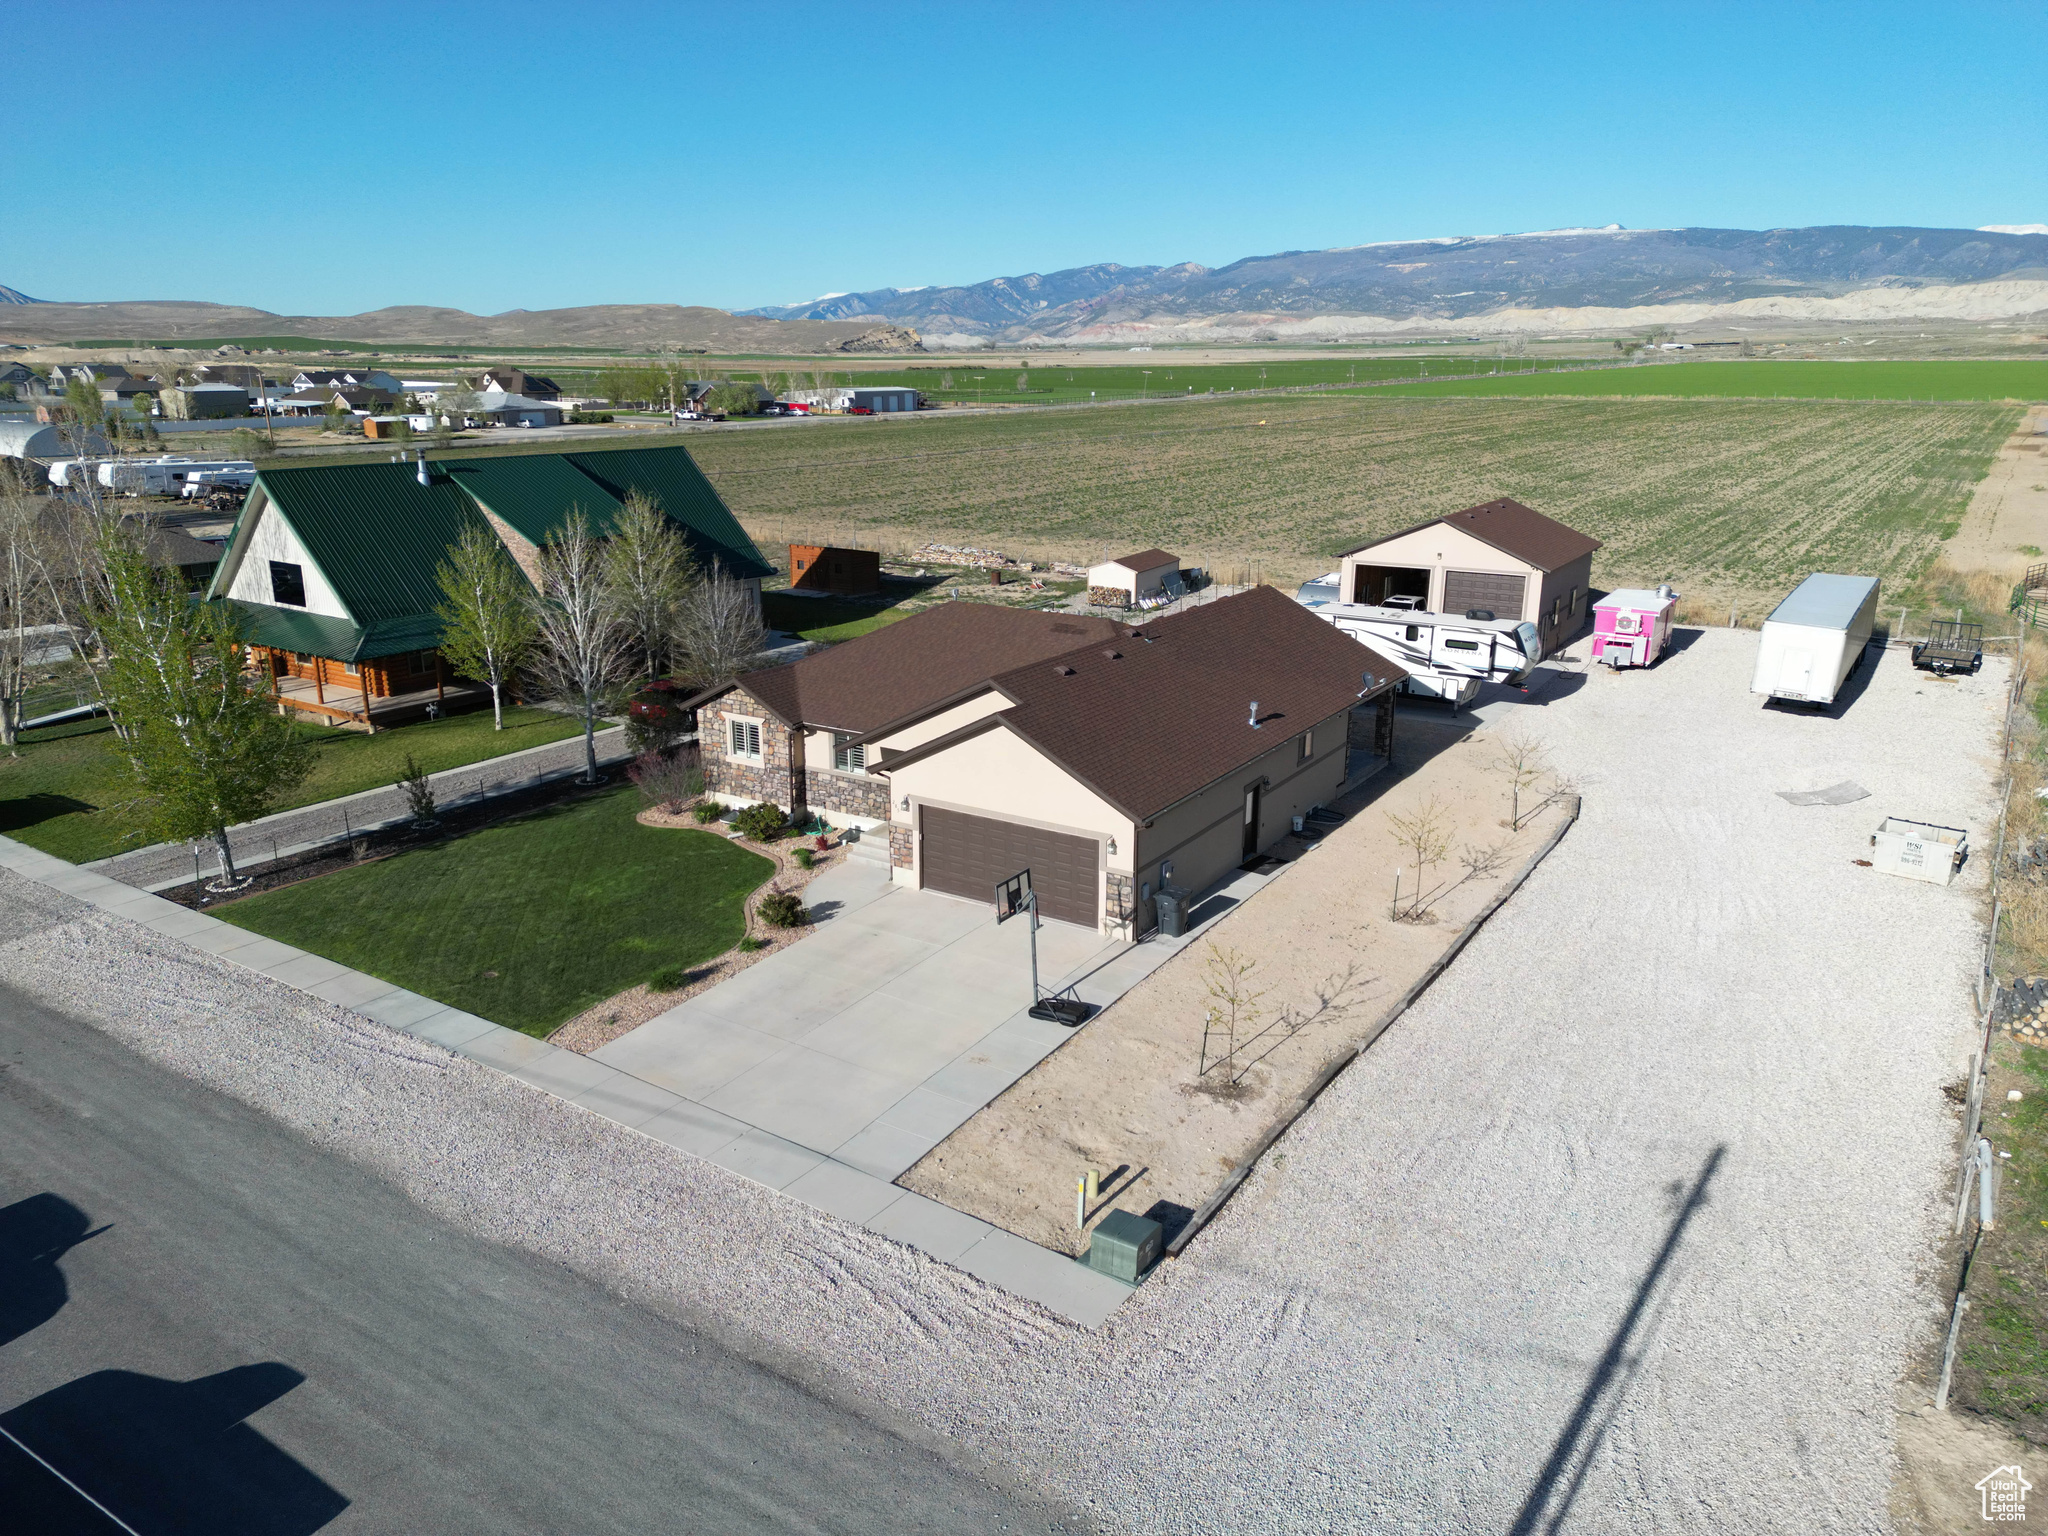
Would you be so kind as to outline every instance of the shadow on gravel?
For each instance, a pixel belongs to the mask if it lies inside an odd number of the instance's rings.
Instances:
[[[1599,1444],[1620,1405],[1636,1362],[1629,1357],[1629,1345],[1681,1243],[1686,1227],[1706,1202],[1707,1190],[1727,1151],[1724,1144],[1714,1147],[1676,1213],[1661,1249],[1641,1280],[1633,1301],[1600,1359],[1510,1531],[1513,1536],[1532,1536],[1535,1532],[1555,1533],[1561,1528],[1582,1487]]]
[[[82,1210],[60,1196],[45,1192],[0,1208],[0,1346],[22,1336],[55,1316],[69,1300],[68,1284],[57,1262],[72,1248],[107,1229],[89,1230],[90,1220]]]
[[[92,1372],[0,1415],[6,1436],[129,1526],[154,1536],[233,1532],[240,1536],[303,1536],[327,1524],[348,1507],[350,1501],[244,1421],[303,1382],[303,1374],[277,1362],[241,1366],[186,1383],[120,1370]],[[0,1477],[33,1476],[39,1485],[12,1490],[0,1483],[0,1507],[20,1507],[15,1496],[62,1499],[58,1485],[28,1462],[0,1463]]]

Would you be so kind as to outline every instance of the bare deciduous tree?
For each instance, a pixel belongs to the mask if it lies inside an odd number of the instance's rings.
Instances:
[[[605,577],[619,621],[627,633],[643,676],[656,679],[667,674],[683,606],[693,584],[694,566],[687,544],[676,526],[653,500],[638,491],[628,492],[605,551]]]
[[[585,785],[599,782],[594,743],[595,723],[615,705],[618,688],[630,673],[630,643],[616,616],[606,580],[603,544],[593,535],[586,514],[574,509],[562,530],[541,552],[541,578],[536,609],[536,642],[530,669],[539,692],[573,709],[583,720],[586,757]]]
[[[1426,872],[1442,862],[1449,852],[1451,839],[1449,811],[1438,797],[1433,796],[1409,817],[1389,816],[1388,820],[1396,845],[1413,860],[1416,875],[1415,892],[1405,910],[1396,903],[1395,917],[1409,921],[1419,920],[1427,910],[1425,903],[1435,894],[1425,890]]]
[[[1232,948],[1223,948],[1211,940],[1206,942],[1209,953],[1205,966],[1204,988],[1212,1003],[1206,1014],[1198,1075],[1205,1075],[1213,1067],[1229,1061],[1236,1055],[1239,1033],[1249,1033],[1266,1011],[1259,1005],[1266,992],[1252,989],[1251,978],[1259,962]],[[1226,1036],[1226,1052],[1212,1060],[1209,1056],[1210,1036],[1219,1032]]]
[[[767,636],[761,617],[758,596],[750,584],[733,577],[715,560],[710,572],[693,586],[682,605],[676,635],[676,653],[690,680],[707,686],[751,669],[759,661]]]
[[[39,522],[48,502],[31,494],[11,468],[0,470],[0,743],[14,756],[30,679],[31,660],[49,645],[48,635],[34,632],[57,621],[43,567],[44,541]]]
[[[1533,738],[1520,731],[1500,736],[1494,765],[1508,781],[1511,793],[1511,817],[1507,825],[1518,830],[1522,822],[1520,803],[1522,797],[1550,771],[1548,755],[1543,746]]]

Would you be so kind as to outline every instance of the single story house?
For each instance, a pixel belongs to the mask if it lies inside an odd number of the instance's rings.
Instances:
[[[754,588],[772,571],[685,449],[677,446],[463,458],[261,467],[234,526],[206,597],[236,606],[255,661],[268,672],[282,703],[305,712],[370,725],[443,697],[450,681],[437,652],[442,631],[437,570],[466,526],[480,520],[497,535],[521,570],[536,581],[541,549],[580,507],[600,534],[609,530],[627,494],[637,490],[655,501],[676,524],[699,567],[717,565]]]
[[[165,389],[160,398],[166,419],[193,420],[244,416],[248,414],[249,398],[247,391],[239,384],[227,382],[196,382],[175,388]]]
[[[1028,867],[1043,916],[1128,938],[1150,931],[1161,887],[1199,892],[1289,834],[1292,818],[1337,797],[1354,743],[1392,751],[1393,691],[1406,674],[1270,587],[1256,589],[1138,628],[1098,618],[959,603],[943,605],[791,664],[743,675],[695,695],[708,788],[727,804],[764,800],[888,837],[893,879],[904,884],[991,903],[996,883]]]
[[[101,382],[108,379],[129,377],[129,371],[124,365],[101,363],[57,365],[52,371],[52,378],[61,393],[64,386],[75,379],[97,386]]]
[[[395,397],[403,388],[402,381],[396,376],[382,369],[361,368],[357,369],[322,369],[302,370],[289,381],[295,392],[317,388],[366,389],[380,391]]]
[[[157,380],[129,375],[105,378],[99,382],[99,391],[102,401],[107,404],[124,404],[135,402],[139,396],[143,405],[160,392],[162,386]]]
[[[1178,557],[1159,549],[1148,549],[1091,567],[1088,572],[1089,601],[1097,606],[1132,607],[1143,601],[1179,595]]]
[[[878,551],[824,546],[810,546],[791,544],[788,548],[790,589],[794,591],[856,595],[874,594],[881,590],[880,555]]]
[[[1338,586],[1343,601],[1379,605],[1405,599],[1408,606],[1452,615],[1487,614],[1497,619],[1536,624],[1546,656],[1561,648],[1577,631],[1588,615],[1591,558],[1602,542],[1504,497],[1418,525],[1343,553]]]
[[[475,378],[473,386],[479,393],[498,393],[523,396],[536,401],[553,401],[559,399],[562,392],[558,384],[550,378],[529,374],[517,368],[498,367],[486,370]]]
[[[473,420],[486,421],[505,426],[543,427],[562,425],[566,418],[564,410],[555,402],[531,399],[520,395],[494,391],[479,394],[477,406],[466,414]]]

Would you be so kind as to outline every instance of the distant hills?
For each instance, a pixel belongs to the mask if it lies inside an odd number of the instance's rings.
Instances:
[[[298,336],[371,343],[646,351],[668,348],[793,354],[893,351],[925,346],[1347,340],[1402,333],[1612,332],[1652,325],[1732,327],[2048,317],[2048,227],[2010,224],[1974,230],[1847,226],[1768,230],[1596,228],[1419,240],[1249,257],[1222,267],[1097,265],[994,279],[965,286],[879,289],[739,312],[671,304],[600,305],[480,316],[442,307],[398,306],[346,317],[285,316],[249,307],[180,301],[46,303],[0,286],[0,340],[57,343],[91,340],[166,341]]]
[[[287,336],[401,344],[525,347],[563,346],[622,351],[673,349],[814,354],[841,351],[901,350],[914,346],[913,339],[874,319],[781,322],[704,307],[667,304],[605,305],[480,316],[453,309],[404,305],[345,317],[287,316],[249,307],[185,301],[62,303],[37,301],[0,287],[0,341],[73,343],[86,340],[168,342]]]
[[[1760,231],[1713,229],[1631,230],[1612,226],[1508,235],[1451,237],[1249,257],[1214,270],[1194,263],[1160,267],[1102,264],[952,287],[895,288],[836,294],[804,304],[761,307],[743,313],[782,320],[884,318],[931,333],[1090,340],[1133,326],[1157,328],[1227,317],[1266,318],[1295,333],[1305,317],[1346,316],[1439,326],[1517,312],[1624,311],[1657,306],[1722,306],[1794,299],[1833,300],[1879,288],[1898,294],[2000,282],[2048,284],[2048,232],[2033,226],[1970,230],[1838,226]],[[2048,309],[2046,294],[2012,294],[1997,302]]]

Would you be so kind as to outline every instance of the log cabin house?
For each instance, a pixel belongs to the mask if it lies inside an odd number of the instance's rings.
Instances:
[[[646,494],[676,523],[700,568],[717,564],[758,591],[760,578],[772,570],[683,446],[543,452],[491,457],[395,460],[298,467],[278,464],[260,469],[205,596],[233,604],[243,623],[252,663],[266,674],[281,707],[366,729],[481,700],[479,687],[453,675],[438,652],[441,631],[438,571],[466,524],[480,520],[495,533],[530,581],[538,578],[540,551],[580,508],[600,534],[609,531],[629,492]]]

